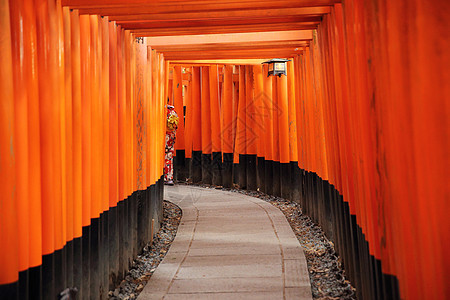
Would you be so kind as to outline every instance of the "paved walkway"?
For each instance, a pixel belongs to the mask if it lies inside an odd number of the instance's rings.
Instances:
[[[165,198],[180,206],[183,211],[183,216],[175,239],[169,251],[138,298],[139,300],[148,299],[311,299],[311,289],[304,255],[300,245],[284,216],[276,207],[259,199],[231,192],[187,186],[165,187]]]

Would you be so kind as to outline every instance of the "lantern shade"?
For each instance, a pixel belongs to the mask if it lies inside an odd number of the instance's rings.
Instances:
[[[281,75],[287,75],[286,70],[286,62],[291,61],[287,59],[276,58],[262,63],[264,64],[268,64],[269,65],[268,78],[271,74],[273,76],[277,76],[281,77]]]

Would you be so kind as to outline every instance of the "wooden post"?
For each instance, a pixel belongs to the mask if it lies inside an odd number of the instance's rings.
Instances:
[[[265,130],[266,137],[265,140],[265,177],[265,188],[264,192],[268,194],[273,194],[273,167],[274,163],[273,148],[273,143],[274,135],[273,128],[274,116],[273,118],[274,111],[272,85],[272,78],[267,76],[268,69],[268,65],[263,65],[263,80],[264,94],[263,103]]]
[[[289,114],[288,91],[287,76],[276,77],[278,91],[277,96],[277,100],[279,111],[278,119],[279,123],[279,140],[280,162],[280,191],[281,197],[286,199],[290,199],[290,159],[289,154],[290,154],[289,131]]]
[[[252,190],[257,190],[257,174],[256,170],[257,156],[257,137],[258,125],[256,121],[255,107],[254,90],[254,81],[253,66],[248,64],[245,68],[245,126],[246,164],[247,189]]]
[[[185,152],[185,120],[184,114],[183,95],[183,89],[182,70],[181,66],[174,66],[173,71],[173,86],[174,102],[175,110],[179,118],[178,127],[176,134],[176,141],[175,146],[176,156],[174,159],[174,175],[176,180],[185,181],[186,177]]]
[[[222,165],[221,140],[222,133],[221,129],[220,114],[219,91],[219,74],[218,65],[211,65],[209,71],[210,100],[210,112],[211,126],[212,164],[211,168],[212,174],[212,184],[218,186],[222,186],[222,171],[221,173]]]
[[[17,224],[16,203],[14,198],[15,180],[15,165],[14,154],[15,150],[14,137],[14,97],[13,72],[11,46],[10,13],[8,0],[2,0],[0,3],[0,60],[1,64],[0,73],[0,93],[2,101],[2,109],[0,109],[0,177],[2,183],[0,187],[2,197],[0,201],[2,209],[2,218],[0,218],[0,222],[2,229],[0,236],[1,240],[5,241],[1,250],[0,260],[3,270],[0,275],[0,283],[6,285],[0,289],[6,297],[17,298],[17,285],[19,265],[18,264],[18,238],[16,232]]]
[[[255,124],[257,153],[257,167],[256,171],[257,177],[257,186],[261,191],[265,191],[265,145],[267,134],[265,124],[265,115],[264,104],[267,99],[265,93],[264,94],[263,65],[259,66],[253,66],[253,70],[255,83],[254,99],[255,113],[254,112],[255,120]]]
[[[210,66],[202,66],[201,69],[201,130],[202,152],[201,158],[202,174],[202,183],[207,184],[212,184],[211,156],[211,152],[212,148],[211,141],[211,115],[210,92],[210,85],[209,76]]]
[[[233,158],[233,86],[234,86],[232,77],[233,75],[233,66],[229,65],[224,65],[224,75],[222,93],[222,102],[221,109],[222,117],[221,115],[222,125],[221,135],[223,162],[223,170],[222,174],[223,180],[223,186],[229,188],[232,186]]]
[[[192,70],[192,93],[191,91],[192,101],[191,99],[192,104],[191,108],[192,114],[192,124],[193,150],[192,154],[191,167],[191,174],[192,182],[197,183],[202,180],[201,163],[202,140],[201,137],[202,134],[201,129],[201,88],[200,67],[193,67]]]
[[[13,127],[14,131],[15,153],[15,165],[16,183],[15,201],[17,204],[17,209],[20,213],[17,214],[18,220],[17,234],[18,238],[19,271],[24,271],[28,269],[29,265],[29,218],[29,181],[28,172],[29,168],[28,119],[28,100],[27,89],[23,87],[27,70],[26,59],[23,54],[27,45],[21,42],[28,36],[23,31],[22,27],[24,22],[23,14],[24,4],[19,1],[13,1],[10,6],[11,30],[13,69],[12,77],[14,92],[14,122]],[[28,287],[23,285],[23,292],[27,293]]]
[[[271,77],[272,85],[272,98],[273,120],[273,143],[272,147],[273,155],[273,194],[277,196],[281,197],[281,186],[280,175],[281,170],[280,161],[280,135],[279,120],[280,116],[284,113],[281,108],[279,104],[279,82],[277,77]]]
[[[235,157],[235,163],[238,162],[238,183],[240,188],[243,189],[247,188],[246,159],[246,155],[247,151],[246,142],[246,96],[245,73],[245,66],[239,66],[239,100],[237,117],[236,132]]]

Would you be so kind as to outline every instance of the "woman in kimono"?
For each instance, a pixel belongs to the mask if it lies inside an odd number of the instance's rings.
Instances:
[[[178,122],[179,118],[174,109],[174,106],[170,105],[167,105],[167,115],[166,132],[165,155],[165,160],[164,177],[165,183],[169,185],[173,185],[173,162],[174,146],[176,138],[176,131],[178,126]]]

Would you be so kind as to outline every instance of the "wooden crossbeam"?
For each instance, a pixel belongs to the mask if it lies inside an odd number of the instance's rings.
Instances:
[[[258,49],[260,50],[246,51],[235,51],[231,50],[223,51],[214,51],[202,52],[196,51],[188,52],[184,52],[164,53],[165,58],[168,60],[182,60],[205,59],[226,59],[261,58],[270,58],[277,57],[282,58],[293,57],[300,53],[301,50],[296,51],[291,49],[286,50]]]
[[[199,51],[222,50],[242,50],[265,49],[282,49],[287,48],[291,49],[300,48],[310,45],[308,41],[299,41],[295,40],[293,41],[286,41],[254,42],[231,43],[223,44],[218,43],[214,44],[206,44],[200,45],[196,44],[190,45],[169,45],[153,46],[152,48],[158,51],[166,53],[170,52],[189,51]]]
[[[221,65],[258,65],[262,64],[265,60],[266,59],[214,59],[210,60],[206,59],[201,60],[197,59],[192,59],[194,60],[170,60],[169,62],[171,66],[181,65],[182,66],[193,66],[212,65],[216,65],[214,64]]]
[[[319,22],[301,22],[297,23],[270,24],[269,26],[266,24],[250,25],[228,26],[224,25],[203,27],[188,27],[164,29],[132,29],[131,32],[135,35],[139,37],[162,36],[196,35],[201,34],[213,34],[236,33],[253,32],[276,31],[301,30],[309,30],[316,29]]]
[[[245,33],[221,34],[190,35],[171,37],[173,36],[155,37],[147,37],[146,39],[147,45],[158,47],[156,46],[181,45],[208,44],[214,43],[217,44],[221,44],[243,42],[249,43],[256,42],[285,41],[300,40],[312,40],[312,30],[293,30],[291,31],[269,32]]]
[[[185,12],[202,11],[251,9],[270,8],[283,8],[299,7],[322,6],[330,6],[341,1],[335,0],[298,0],[294,1],[288,0],[280,0],[276,1],[270,0],[233,0],[223,1],[201,0],[181,1],[159,0],[147,1],[149,0],[130,0],[126,1],[122,0],[62,0],[62,5],[80,9],[80,13],[94,13],[107,15],[140,14],[147,12],[152,13]]]
[[[168,29],[175,28],[198,27],[220,26],[243,25],[253,25],[262,24],[269,28],[272,24],[287,23],[314,22],[319,22],[321,19],[321,15],[316,15],[314,16],[282,16],[270,18],[232,19],[213,19],[191,20],[182,20],[184,19],[170,21],[164,20],[165,21],[145,20],[121,21],[116,21],[118,24],[127,29],[144,29],[148,28],[155,29]]]
[[[130,14],[114,15],[110,16],[110,20],[123,21],[152,21],[156,23],[164,21],[174,21],[181,20],[185,21],[206,20],[214,19],[215,20],[233,20],[242,19],[247,20],[257,18],[266,19],[271,18],[293,16],[316,16],[326,14],[330,12],[330,6],[314,6],[312,7],[278,8],[274,9],[253,9],[231,10],[199,11],[201,12],[179,12],[179,11],[172,13],[142,13]]]

